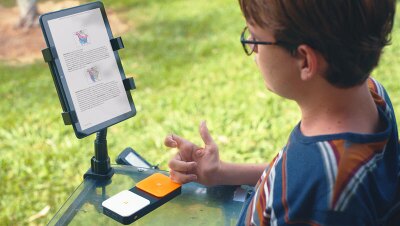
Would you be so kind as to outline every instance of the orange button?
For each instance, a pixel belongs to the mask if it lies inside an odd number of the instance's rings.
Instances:
[[[152,175],[137,183],[135,186],[141,190],[151,194],[159,198],[164,197],[178,188],[182,186],[181,185],[172,181],[169,177],[163,174],[159,173],[156,173]]]

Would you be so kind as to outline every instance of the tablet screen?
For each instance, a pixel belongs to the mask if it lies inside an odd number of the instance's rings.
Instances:
[[[63,72],[60,76],[64,76],[79,123],[82,130],[92,127],[131,111],[132,111],[124,86],[121,79],[121,75],[113,51],[103,18],[99,8],[95,8],[90,10],[50,20],[48,22],[49,27]]]

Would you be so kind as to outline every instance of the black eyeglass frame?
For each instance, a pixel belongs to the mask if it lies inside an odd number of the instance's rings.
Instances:
[[[245,33],[248,28],[246,25],[241,34],[240,40],[242,44],[244,50],[246,54],[246,55],[250,56],[254,51],[258,44],[259,45],[278,45],[284,47],[289,50],[292,55],[294,55],[296,50],[296,46],[290,44],[285,42],[279,41],[274,42],[258,41],[254,41],[246,39],[244,36]],[[246,47],[246,44],[253,44],[253,48],[252,48],[250,53]]]

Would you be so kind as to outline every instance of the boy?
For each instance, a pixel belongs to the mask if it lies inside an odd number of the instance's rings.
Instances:
[[[231,184],[256,184],[255,191],[245,204],[238,225],[282,225],[286,224],[305,225],[378,225],[384,222],[386,216],[400,199],[400,152],[396,122],[392,106],[386,91],[378,82],[368,76],[377,64],[384,46],[388,44],[394,18],[395,0],[239,0],[247,25],[242,34],[241,41],[247,55],[254,53],[257,64],[264,78],[267,89],[281,96],[296,101],[301,110],[301,121],[293,130],[286,145],[269,164],[234,164],[220,161],[217,148],[204,122],[200,126],[200,134],[205,144],[201,147],[175,135],[166,136],[165,146],[178,148],[179,152],[169,163],[171,178],[180,183],[195,181],[206,185]]]

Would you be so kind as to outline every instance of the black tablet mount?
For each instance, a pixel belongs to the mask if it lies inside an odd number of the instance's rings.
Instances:
[[[110,159],[108,155],[107,142],[106,138],[107,134],[107,128],[104,128],[96,133],[96,139],[94,142],[95,155],[91,159],[91,168],[83,175],[84,179],[88,177],[98,180],[108,180],[114,175],[114,171],[110,164]],[[54,59],[58,58],[56,51],[54,47],[42,49],[42,53],[45,63],[53,64]],[[72,123],[77,121],[77,117],[75,111],[66,111],[65,106],[62,106],[64,112],[61,113],[63,120],[65,125],[71,125]],[[117,51],[124,48],[121,36],[110,40],[113,51]],[[123,79],[123,84],[126,91],[132,90],[136,88],[135,83],[132,77]],[[60,104],[64,105],[63,100]],[[61,100],[60,92],[58,94]]]

